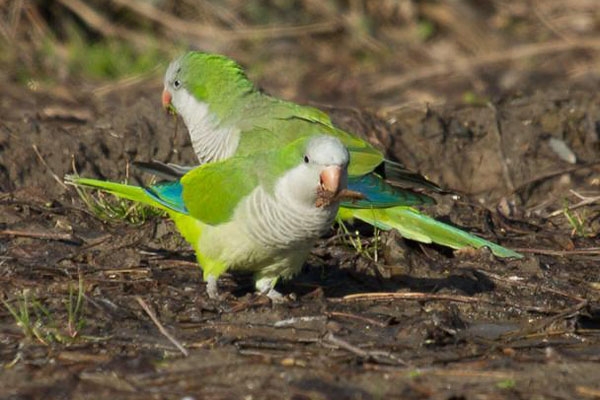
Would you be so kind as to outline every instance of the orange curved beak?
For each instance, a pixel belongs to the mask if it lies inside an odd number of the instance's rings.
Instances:
[[[321,172],[320,177],[320,183],[322,189],[337,195],[341,188],[342,176],[342,168],[338,166],[328,166]]]
[[[175,112],[174,111],[174,108],[172,104],[172,97],[170,93],[170,92],[165,89],[164,89],[162,93],[162,102],[163,108],[164,108],[171,113]]]

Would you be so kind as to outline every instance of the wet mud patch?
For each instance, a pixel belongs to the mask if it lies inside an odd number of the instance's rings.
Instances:
[[[0,131],[0,287],[4,304],[0,309],[3,373],[0,377],[3,396],[11,398],[109,398],[249,398],[331,399],[516,397],[567,398],[595,397],[599,395],[597,363],[600,359],[600,277],[597,266],[600,258],[597,242],[599,202],[578,203],[598,195],[598,95],[593,92],[549,92],[499,101],[492,106],[440,107],[389,116],[337,109],[333,114],[337,122],[385,147],[391,156],[461,194],[441,196],[426,212],[526,254],[523,260],[498,260],[484,250],[457,252],[407,241],[392,233],[375,234],[363,225],[350,227],[363,233],[358,251],[334,229],[317,244],[301,276],[279,287],[291,300],[278,306],[252,292],[250,279],[231,275],[220,280],[221,302],[209,301],[193,254],[168,220],[156,215],[141,224],[101,221],[86,208],[73,189],[62,186],[56,179],[72,171],[73,162],[81,175],[120,180],[146,179],[127,167],[130,161],[152,159],[188,163],[194,158],[181,126],[173,140],[174,122],[157,111],[159,87],[150,86],[106,98],[80,102],[33,94],[26,96],[9,87]],[[577,157],[574,164],[548,144],[551,137],[561,141]]]

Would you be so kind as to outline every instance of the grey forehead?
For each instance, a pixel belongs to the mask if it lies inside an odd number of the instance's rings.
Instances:
[[[181,63],[183,56],[182,56],[171,62],[168,67],[165,76],[165,83],[169,81],[173,80],[176,74],[180,72],[181,68]]]
[[[307,153],[313,160],[313,162],[326,165],[331,164],[347,164],[349,157],[347,149],[340,140],[332,136],[317,136],[310,140],[307,146]]]

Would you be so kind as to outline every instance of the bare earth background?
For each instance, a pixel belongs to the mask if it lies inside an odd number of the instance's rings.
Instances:
[[[97,399],[280,399],[515,399],[600,398],[600,93],[600,5],[594,0],[548,1],[327,1],[302,0],[240,1],[31,1],[0,1],[0,309],[0,399],[92,398]],[[128,215],[126,219],[102,218],[87,207],[75,190],[61,184],[65,173],[118,180],[148,179],[129,169],[130,161],[155,159],[183,163],[195,162],[185,128],[160,110],[162,76],[169,60],[191,47],[228,54],[247,66],[250,77],[269,93],[326,109],[340,126],[369,139],[389,155],[462,196],[439,196],[437,205],[423,211],[526,254],[525,260],[497,260],[485,251],[461,252],[409,242],[392,233],[374,232],[364,225],[352,226],[348,235],[335,226],[315,249],[300,277],[279,287],[293,299],[279,306],[253,294],[248,277],[226,276],[221,282],[222,302],[209,301],[192,252],[167,219],[154,214]]]

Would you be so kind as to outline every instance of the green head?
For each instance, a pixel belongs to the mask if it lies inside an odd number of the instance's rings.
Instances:
[[[191,101],[212,106],[227,106],[245,94],[255,90],[254,86],[248,79],[240,65],[234,61],[222,55],[192,51],[173,61],[169,66],[165,75],[162,99],[163,106],[171,112],[179,112],[188,107]]]

